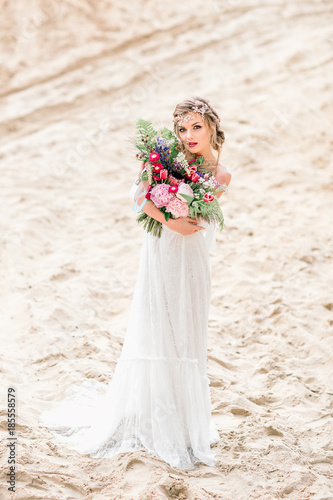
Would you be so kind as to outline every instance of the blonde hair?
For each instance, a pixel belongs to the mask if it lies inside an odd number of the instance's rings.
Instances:
[[[209,103],[209,101],[199,97],[193,97],[182,101],[176,105],[173,115],[174,121],[174,131],[180,141],[180,149],[189,156],[189,155],[193,155],[185,150],[185,146],[180,138],[179,131],[179,124],[176,118],[180,119],[180,115],[190,112],[197,112],[196,109],[204,106],[204,111],[202,115],[203,120],[209,128],[211,132],[210,140],[210,144],[213,149],[217,151],[217,165],[218,165],[225,137],[224,132],[220,126],[220,119],[217,113]]]

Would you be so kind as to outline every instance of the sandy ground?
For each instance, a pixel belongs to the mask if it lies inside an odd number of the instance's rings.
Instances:
[[[1,499],[92,499],[199,499],[250,500],[254,499],[333,500],[333,400],[332,195],[332,141],[333,7],[329,0],[263,2],[250,0],[192,2],[72,0],[10,2],[1,0],[1,21],[0,210],[1,258],[1,414]],[[136,224],[128,191],[138,171],[130,138],[137,118],[158,119],[168,127],[175,104],[192,94],[207,97],[220,113],[226,138],[222,159],[234,176],[228,193],[221,198],[226,224],[212,256],[213,296],[210,319],[208,372],[212,389],[212,412],[220,433],[216,468],[202,465],[193,471],[182,472],[143,452],[121,455],[108,461],[80,455],[60,444],[38,423],[40,412],[63,398],[66,387],[90,379],[106,382],[111,379],[122,344],[138,265],[143,230]],[[18,471],[15,494],[7,492],[7,390],[10,386],[17,390]]]

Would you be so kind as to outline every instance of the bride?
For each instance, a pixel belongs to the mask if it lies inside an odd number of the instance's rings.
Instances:
[[[219,435],[211,416],[211,399],[207,367],[207,343],[208,321],[211,293],[211,269],[209,253],[215,240],[215,226],[189,217],[165,220],[163,213],[149,199],[141,209],[163,224],[160,238],[144,231],[139,268],[124,343],[112,379],[106,387],[86,382],[68,389],[66,399],[53,408],[42,413],[41,422],[60,440],[70,448],[97,458],[110,457],[120,453],[144,450],[180,469],[193,469],[199,462],[215,466],[215,455],[210,446],[218,442]],[[185,100],[177,105],[173,113],[174,129],[183,151],[189,159],[202,154],[206,166],[221,184],[230,185],[231,174],[219,161],[224,138],[218,115],[207,100],[196,97]],[[144,200],[148,182],[144,180],[138,187],[134,183],[131,192],[138,205]],[[221,196],[221,191],[215,194]]]

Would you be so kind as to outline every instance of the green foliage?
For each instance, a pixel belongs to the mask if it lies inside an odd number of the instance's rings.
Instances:
[[[164,216],[166,221],[168,221],[171,215],[171,213],[169,212],[164,211]]]
[[[144,120],[140,118],[136,123],[136,134],[135,138],[136,146],[145,156],[149,155],[154,146],[157,132],[150,121]]]
[[[146,231],[150,232],[155,236],[160,237],[161,235],[162,225],[163,224],[148,215],[143,211],[141,211],[136,219],[138,223],[141,223]]]
[[[181,193],[179,193],[185,200],[189,205],[193,200],[194,198],[191,196]]]
[[[210,222],[214,222],[218,224],[220,230],[222,231],[224,226],[224,219],[222,211],[218,202],[215,198],[212,202],[196,201],[189,205],[190,213],[190,217],[197,218],[201,216],[205,220]]]
[[[165,127],[163,127],[160,132],[161,136],[169,141],[176,142],[176,143],[178,142],[177,137],[171,130]]]
[[[139,138],[144,137],[145,137],[150,141],[152,141],[155,137],[157,135],[157,131],[155,129],[153,125],[150,121],[141,119],[138,119],[136,123],[136,134]]]
[[[197,157],[195,163],[197,166],[201,166],[204,162],[204,160],[203,155],[202,157],[201,155]]]
[[[148,179],[148,173],[145,171],[141,173],[139,178],[139,182],[143,181],[147,181]]]

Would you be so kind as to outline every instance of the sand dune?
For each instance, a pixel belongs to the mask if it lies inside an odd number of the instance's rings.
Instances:
[[[94,499],[177,499],[270,500],[282,498],[294,500],[333,500],[333,409],[332,188],[332,163],[333,143],[330,130],[333,113],[331,77],[332,71],[332,4],[327,1],[265,3],[248,0],[193,2],[114,2],[78,0],[44,2],[19,0],[14,3],[2,1],[1,45],[2,49],[0,139],[1,193],[0,229],[1,233],[1,329],[0,370],[2,391],[1,424],[4,441],[7,437],[6,388],[17,388],[18,475],[14,495],[7,491],[8,451],[2,446],[0,497],[6,499]],[[208,98],[220,113],[226,137],[222,160],[234,175],[228,192],[221,200],[226,222],[212,255],[213,293],[209,327],[208,375],[211,381],[213,415],[222,439],[216,446],[217,466],[182,472],[143,452],[121,455],[111,460],[92,459],[69,450],[38,424],[40,412],[64,397],[66,387],[86,380],[106,382],[111,378],[121,349],[139,260],[142,230],[136,223],[128,193],[138,169],[130,139],[137,118],[155,119],[170,127],[173,108],[182,99],[193,94]]]

